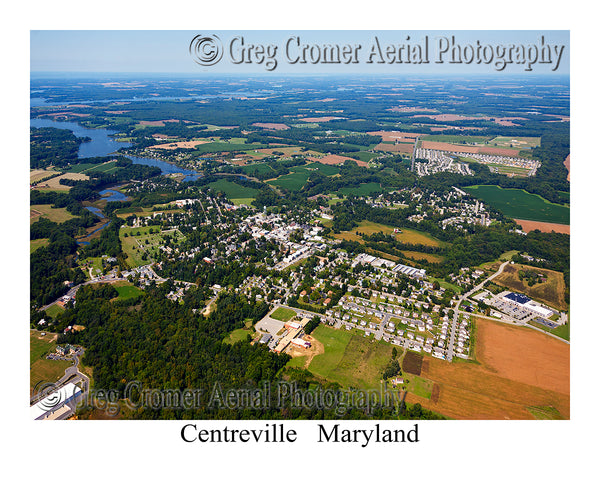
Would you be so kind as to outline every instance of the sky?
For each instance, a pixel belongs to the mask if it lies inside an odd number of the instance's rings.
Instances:
[[[504,30],[500,31],[452,30],[409,31],[325,30],[258,30],[250,31],[236,30],[220,31],[158,30],[154,31],[134,30],[30,30],[30,72],[57,72],[182,73],[271,74],[345,74],[349,73],[372,74],[536,74],[568,75],[570,70],[569,30]],[[523,46],[526,53],[532,60],[529,72],[526,65],[513,63],[500,70],[503,63],[496,50],[498,46],[507,48],[511,45]],[[397,52],[390,55],[397,59],[399,46],[410,45],[422,60],[428,59],[429,63],[407,63],[407,55],[403,55],[403,63],[379,63],[388,50]],[[207,65],[197,63],[193,58],[199,58],[205,62],[213,58],[214,51],[210,43],[202,42],[198,50],[190,47],[194,38],[206,38],[218,35],[222,55],[217,64]],[[348,64],[323,64],[324,45],[339,46],[341,51],[346,45]],[[547,64],[540,63],[542,36],[551,56]],[[460,52],[461,58],[455,57],[451,57],[451,51]],[[478,41],[481,63],[477,64]],[[564,46],[559,62],[560,46]],[[456,48],[451,48],[452,36]],[[428,56],[425,57],[426,39]],[[466,63],[472,54],[473,61]]]

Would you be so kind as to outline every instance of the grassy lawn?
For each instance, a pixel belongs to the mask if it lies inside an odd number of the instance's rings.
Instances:
[[[52,208],[52,204],[42,204],[40,205],[34,205],[30,206],[30,224],[34,223],[37,220],[42,217],[47,218],[53,222],[61,223],[76,217],[71,214],[64,208]]]
[[[552,203],[544,199],[538,195],[531,194],[521,189],[506,189],[493,185],[479,185],[477,186],[463,187],[467,192],[498,209],[508,217],[526,220],[564,224],[570,224],[570,211],[569,207]]]
[[[64,308],[56,304],[53,304],[48,308],[45,311],[50,317],[54,318],[59,314],[63,312],[64,312]]]
[[[179,243],[186,237],[177,230],[173,232],[159,232],[160,227],[154,226],[152,227],[136,227],[138,228],[129,227],[121,228],[119,234],[122,244],[123,251],[128,255],[127,262],[130,267],[136,267],[150,263],[159,250],[159,246],[163,245],[166,237],[175,238]],[[147,259],[142,259],[144,253],[147,253]],[[150,233],[151,228],[154,233]]]
[[[30,394],[38,383],[53,382],[61,378],[64,373],[65,369],[71,365],[71,361],[49,360],[45,358],[47,353],[55,350],[56,344],[51,335],[42,338],[39,333],[31,331],[30,334]]]
[[[355,331],[359,334],[343,329],[337,330],[321,325],[311,334],[325,346],[325,352],[314,357],[309,367],[310,372],[346,387],[355,387],[365,389],[378,389],[381,383],[383,370],[390,360],[393,346],[364,336],[361,331]]]
[[[136,298],[144,293],[143,291],[137,287],[131,284],[127,281],[123,280],[115,283],[113,285],[117,291],[119,295],[117,298],[122,300],[126,300],[132,298]]]
[[[302,170],[298,169],[289,174],[277,178],[277,179],[268,181],[269,184],[274,185],[278,187],[292,191],[297,191],[301,189],[305,184],[309,177],[311,172],[307,170]]]
[[[296,312],[292,310],[282,307],[278,307],[270,316],[274,319],[286,322],[296,316]]]
[[[237,342],[246,340],[248,334],[252,336],[253,331],[247,328],[241,328],[232,331],[227,338],[223,339],[224,343],[233,344]]]

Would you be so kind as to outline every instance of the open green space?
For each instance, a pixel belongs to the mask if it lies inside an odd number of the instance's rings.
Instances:
[[[48,360],[45,358],[48,353],[55,351],[56,345],[52,335],[41,337],[40,333],[32,331],[30,333],[30,390],[32,393],[36,385],[51,382],[55,382],[64,375],[65,369],[71,365],[71,361],[53,360]]]
[[[570,211],[569,207],[552,203],[537,195],[529,193],[521,189],[507,189],[499,187],[495,185],[479,185],[475,186],[463,187],[467,192],[496,208],[508,217],[526,220],[563,224],[570,224]]]
[[[281,307],[279,307],[271,314],[271,318],[282,321],[286,322],[296,316],[296,312],[293,310],[287,308]]]
[[[76,217],[68,212],[66,208],[55,208],[50,204],[40,204],[38,205],[30,205],[30,224],[36,222],[39,218],[43,217],[48,219],[53,222],[57,223],[61,223]]]
[[[384,342],[377,341],[369,337],[344,330],[337,330],[321,325],[311,334],[325,346],[325,352],[314,357],[309,366],[309,371],[330,381],[336,382],[345,387],[355,387],[365,389],[378,389],[381,383],[383,371],[391,358],[392,346]]]
[[[242,151],[253,150],[257,149],[266,148],[266,145],[255,143],[256,144],[234,143],[229,143],[218,141],[209,143],[197,145],[194,150],[197,153],[216,153],[221,152]]]
[[[122,281],[114,283],[113,285],[119,294],[117,298],[121,300],[125,300],[138,297],[143,294],[143,291],[137,287],[131,284],[127,281]]]
[[[216,181],[208,184],[208,185],[212,190],[217,191],[223,192],[229,200],[238,199],[242,199],[255,198],[258,193],[258,190],[253,188],[243,186],[233,182],[224,179],[220,179]]]
[[[30,253],[32,253],[39,248],[43,246],[47,246],[49,242],[49,239],[45,238],[40,239],[30,240]]]
[[[274,180],[269,180],[267,183],[274,185],[282,189],[286,189],[292,191],[297,191],[301,189],[309,178],[311,171],[305,170],[296,170],[289,174],[281,176]]]
[[[373,182],[361,184],[360,185],[351,187],[345,187],[341,188],[338,192],[339,194],[346,195],[365,196],[380,192],[384,192],[385,190],[379,183]]]
[[[245,174],[250,175],[257,173],[261,174],[273,172],[274,174],[274,171],[269,164],[265,163],[254,163],[250,164],[244,165],[240,167],[244,172]]]
[[[157,255],[160,246],[164,244],[167,236],[171,238],[171,241],[179,243],[186,237],[177,230],[171,231],[160,231],[160,227],[156,226],[149,226],[147,227],[125,227],[120,229],[119,234],[123,250],[127,255],[127,263],[131,268],[151,263],[153,258]],[[151,229],[153,233],[149,233]]]
[[[427,399],[431,398],[432,391],[434,382],[431,380],[423,378],[417,375],[405,374],[405,379],[409,382],[405,385],[407,390],[412,393],[423,398]]]
[[[240,328],[232,331],[227,338],[223,339],[224,343],[233,344],[237,342],[246,340],[248,334],[252,336],[252,330],[245,328]]]
[[[426,135],[420,138],[420,140],[459,144],[466,144],[464,145],[473,144],[484,145],[493,138],[490,136],[475,136],[457,135],[433,134],[431,135]]]
[[[64,312],[64,308],[60,306],[57,304],[53,304],[45,310],[46,314],[50,316],[52,318],[54,318],[61,313]]]

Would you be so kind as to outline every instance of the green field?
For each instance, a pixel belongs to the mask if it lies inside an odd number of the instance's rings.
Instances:
[[[314,357],[309,366],[309,371],[316,375],[346,387],[355,387],[365,389],[379,389],[381,383],[383,370],[390,360],[393,346],[383,342],[376,341],[368,337],[364,337],[361,332],[355,333],[343,329],[337,330],[321,325],[311,335],[324,345],[325,352]]]
[[[229,344],[233,344],[237,342],[246,340],[248,334],[252,336],[252,330],[245,328],[241,328],[234,330],[230,333],[228,337],[223,340],[223,342]]]
[[[305,184],[309,177],[311,172],[305,169],[304,170],[296,169],[291,173],[277,178],[277,179],[268,181],[269,184],[274,185],[282,189],[286,189],[292,191],[297,191],[301,189]]]
[[[30,392],[32,392],[35,386],[42,383],[55,382],[63,376],[66,368],[73,364],[69,361],[55,360],[46,360],[47,353],[55,351],[56,345],[55,341],[53,340],[54,336],[50,334],[45,337],[41,337],[39,333],[31,331],[30,334]]]
[[[208,184],[211,189],[225,193],[228,199],[232,200],[235,199],[244,199],[255,198],[258,193],[258,190],[253,188],[243,186],[233,182],[223,179],[219,179],[218,181],[212,182]]]
[[[253,175],[257,173],[261,174],[274,172],[270,165],[266,163],[253,163],[255,164],[250,164],[239,167],[244,171],[245,174],[249,175]]]
[[[361,184],[355,187],[347,187],[341,188],[338,192],[339,194],[346,195],[365,196],[370,195],[374,193],[386,191],[381,187],[379,183],[373,182],[368,182],[370,183]]]
[[[278,307],[270,316],[271,318],[282,321],[286,322],[296,316],[296,312],[290,309],[289,309],[282,307]]]
[[[68,212],[66,208],[53,208],[51,204],[41,204],[39,205],[30,205],[30,225],[42,217],[46,218],[53,222],[57,223],[61,223],[76,217]]]
[[[121,281],[123,282],[118,282],[113,285],[119,294],[117,298],[122,300],[126,300],[132,298],[136,298],[143,294],[142,290],[126,281]]]
[[[63,308],[57,304],[53,304],[44,311],[51,317],[54,318],[59,314],[63,312],[64,312],[64,308]]]
[[[181,243],[186,237],[177,230],[173,232],[159,232],[160,227],[154,226],[147,227],[139,227],[135,228],[129,227],[119,229],[119,236],[122,243],[122,249],[127,255],[127,262],[130,267],[136,267],[147,264],[152,262],[152,258],[158,253],[160,247],[163,243],[167,235]],[[145,260],[142,258],[145,251],[148,257]],[[156,233],[149,233],[150,229]]]
[[[570,224],[570,211],[569,207],[552,203],[537,195],[531,194],[521,189],[506,189],[493,185],[477,185],[479,186],[462,187],[469,193],[496,208],[508,217],[520,219],[561,224]]]
[[[448,143],[463,144],[469,144],[474,143],[484,145],[486,141],[491,141],[492,137],[490,136],[477,136],[455,135],[447,135],[441,134],[437,135],[433,134],[434,135],[427,135],[420,138],[420,140],[427,141],[431,141]],[[494,146],[489,144],[488,144],[488,146]]]
[[[102,172],[107,173],[113,173],[122,168],[116,166],[117,160],[112,160],[107,162],[103,163],[92,164],[88,163],[77,164],[70,167],[66,172],[75,173]]]
[[[220,142],[210,142],[212,143],[201,144],[196,146],[194,150],[197,153],[216,153],[220,152],[243,151],[260,149],[268,147],[266,145],[260,144],[231,143]]]
[[[39,248],[43,246],[47,246],[49,242],[49,239],[45,238],[40,239],[30,240],[30,253],[32,253]]]

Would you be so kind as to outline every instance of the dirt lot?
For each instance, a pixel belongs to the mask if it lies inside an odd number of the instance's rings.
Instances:
[[[567,180],[570,181],[570,153],[566,158],[564,162],[565,167],[567,168],[568,172]]]
[[[383,141],[393,141],[397,140],[404,141],[413,141],[417,137],[423,135],[418,133],[399,132],[395,131],[373,131],[371,132],[367,132],[368,135],[377,136],[381,136]]]
[[[348,160],[350,160],[357,163],[358,166],[366,167],[369,165],[366,162],[348,157],[337,155],[327,155],[321,158],[313,157],[309,157],[309,160],[320,163],[325,164],[336,165],[345,163]]]
[[[394,152],[412,154],[414,146],[413,144],[403,143],[394,144],[390,144],[380,143],[373,149],[377,151]]]
[[[532,221],[528,220],[515,219],[515,222],[520,225],[525,232],[529,232],[537,229],[542,232],[546,232],[548,233],[553,231],[557,233],[563,233],[570,234],[570,225],[557,224],[553,223]]]
[[[507,288],[524,294],[561,310],[566,310],[568,307],[564,299],[565,286],[564,277],[561,272],[530,266],[516,265],[506,265],[502,274],[495,279],[494,282]],[[523,269],[532,270],[541,274],[548,279],[542,283],[537,283],[530,287],[523,281],[519,279],[518,272]]]
[[[526,409],[533,406],[553,406],[563,418],[570,418],[569,378],[570,362],[570,346],[534,330],[478,319],[476,349],[478,363],[457,362],[451,363],[430,357],[425,357],[422,376],[432,380],[439,386],[439,391],[428,400],[408,395],[407,402],[420,402],[425,407],[456,419],[531,419],[535,417]]]
[[[311,123],[330,122],[328,121],[344,118],[342,117],[325,116],[321,117],[307,117],[299,118],[298,120],[305,122]]]
[[[303,339],[311,343],[311,347],[307,349],[302,347],[291,344],[288,348],[285,353],[289,354],[292,357],[305,357],[305,361],[304,368],[308,368],[312,360],[316,355],[323,354],[325,350],[323,344],[313,337],[309,335],[304,335]]]
[[[266,129],[277,130],[286,130],[290,128],[289,126],[284,124],[278,123],[253,123],[252,126],[258,127]]]
[[[208,143],[208,141],[184,141],[180,142],[173,142],[164,144],[154,145],[148,148],[155,148],[169,150],[173,150],[178,148],[189,149],[193,149],[197,145]]]

